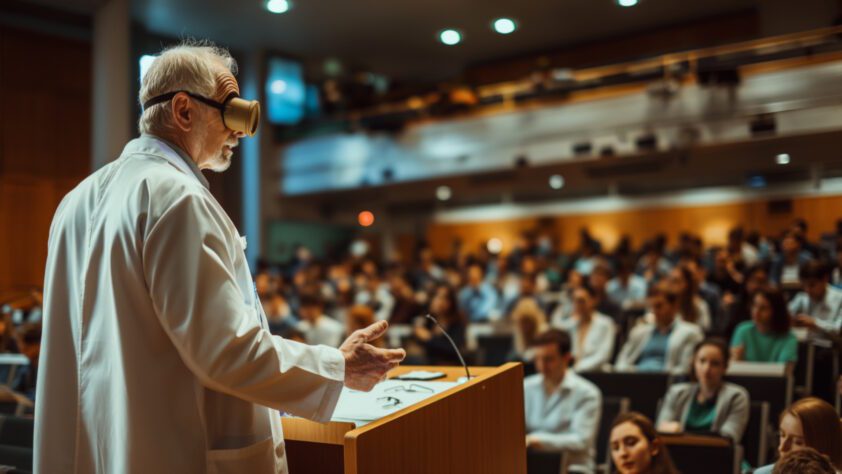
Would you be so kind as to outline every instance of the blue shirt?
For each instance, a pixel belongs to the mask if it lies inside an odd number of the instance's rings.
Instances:
[[[498,302],[498,298],[496,290],[487,282],[483,282],[479,287],[466,286],[459,292],[458,299],[459,307],[472,322],[488,321],[494,315]]]
[[[643,349],[635,365],[639,371],[656,372],[665,371],[665,365],[669,338],[672,331],[672,325],[667,332],[663,333],[656,329],[652,332],[651,337]]]

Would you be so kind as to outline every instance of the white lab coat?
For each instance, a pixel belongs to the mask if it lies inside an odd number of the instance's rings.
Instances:
[[[92,174],[62,200],[51,225],[45,281],[43,338],[36,400],[35,473],[283,473],[288,472],[278,410],[321,421],[330,419],[344,381],[344,358],[336,348],[309,346],[271,336],[253,286],[244,253],[245,243],[226,214],[207,189],[205,179],[185,154],[152,137],[146,135],[127,144],[120,158]]]

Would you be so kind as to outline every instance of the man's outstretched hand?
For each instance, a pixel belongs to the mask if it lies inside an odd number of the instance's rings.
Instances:
[[[386,377],[388,371],[395,367],[405,358],[406,354],[403,349],[379,349],[367,343],[381,337],[386,331],[389,324],[385,321],[381,321],[359,330],[351,334],[339,348],[345,359],[345,376],[344,385],[351,389],[365,391],[370,391],[375,385]]]

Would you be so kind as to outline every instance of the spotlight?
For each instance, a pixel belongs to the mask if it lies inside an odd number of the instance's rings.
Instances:
[[[286,91],[287,87],[286,82],[280,79],[275,79],[277,80],[272,81],[270,86],[272,94],[278,94],[278,95],[282,94]]]
[[[776,160],[777,164],[782,165],[786,165],[790,163],[791,159],[790,155],[786,153],[781,153],[776,156]]]
[[[549,181],[549,185],[552,189],[557,190],[561,189],[565,183],[563,176],[557,174],[550,176]]]
[[[439,33],[439,38],[442,43],[449,46],[452,46],[460,43],[462,39],[462,36],[460,32],[454,29],[445,29]]]
[[[363,227],[367,227],[371,226],[374,222],[375,218],[373,213],[369,211],[361,211],[358,216],[358,221],[359,225]]]
[[[493,28],[497,33],[505,35],[512,33],[516,30],[516,26],[515,22],[511,19],[507,18],[500,18],[495,20],[493,24]]]
[[[622,7],[632,7],[638,4],[638,0],[617,0],[617,4]]]
[[[436,196],[438,200],[443,201],[448,201],[452,195],[452,191],[450,187],[443,185],[436,188]]]
[[[499,254],[503,250],[503,245],[502,241],[498,238],[490,238],[487,243],[487,249],[490,254],[495,255]]]
[[[269,12],[277,14],[281,14],[287,12],[291,6],[289,0],[268,0],[266,3],[266,8]]]

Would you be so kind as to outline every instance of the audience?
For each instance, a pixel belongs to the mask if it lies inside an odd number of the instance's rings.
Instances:
[[[470,322],[484,322],[491,319],[495,319],[500,315],[497,311],[498,299],[497,292],[490,283],[486,280],[482,266],[478,264],[473,264],[468,269],[467,285],[460,290],[458,297],[460,310],[465,314]]]
[[[560,328],[565,330],[571,335],[574,368],[577,372],[600,371],[610,364],[613,353],[616,329],[614,322],[611,318],[595,310],[595,292],[588,286],[583,286],[573,291],[573,313],[560,321]],[[591,278],[600,271],[598,264],[593,270]]]
[[[571,337],[562,330],[550,329],[537,337],[533,343],[537,373],[524,379],[524,398],[527,448],[537,450],[563,452],[567,453],[569,472],[590,473],[595,472],[595,444],[601,413],[602,394],[595,385],[575,373],[570,367],[571,357]]]
[[[376,322],[375,312],[370,306],[362,304],[357,304],[350,308],[347,315],[345,327],[345,335],[346,337],[353,333],[354,331],[365,328]],[[376,347],[385,347],[385,339],[382,337],[368,343]]]
[[[324,314],[324,304],[320,295],[314,289],[303,293],[300,297],[300,307],[299,312],[301,319],[297,328],[304,336],[307,343],[313,345],[321,344],[333,347],[339,347],[345,332],[343,325],[338,321],[329,317]]]
[[[680,374],[685,372],[692,358],[694,346],[703,339],[703,333],[696,324],[686,322],[677,317],[678,311],[678,296],[669,288],[664,285],[659,285],[650,289],[648,301],[654,322],[639,324],[632,329],[625,344],[619,354],[615,365],[618,370],[662,371]]]
[[[800,275],[804,290],[795,295],[788,306],[797,326],[805,327],[822,335],[838,335],[842,326],[842,290],[830,286],[830,269],[825,263],[817,260],[812,260],[801,268]]]
[[[696,278],[691,269],[685,265],[681,265],[674,268],[669,275],[669,283],[672,287],[672,291],[678,296],[678,307],[681,318],[685,321],[699,325],[702,329],[707,330],[711,328],[711,316],[708,306],[699,294],[699,290]]]
[[[731,355],[734,360],[743,360],[753,362],[786,363],[789,371],[792,370],[797,359],[797,340],[790,330],[790,318],[783,295],[778,289],[765,288],[754,292],[751,310],[752,320],[740,323],[735,330],[731,342]]]
[[[690,372],[691,382],[673,384],[667,393],[658,416],[657,427],[660,432],[711,432],[730,438],[735,444],[739,443],[748,422],[750,405],[748,393],[743,387],[723,381],[729,360],[728,346],[723,339],[709,338],[696,345]]]
[[[431,364],[462,365],[447,336],[449,336],[460,349],[465,347],[465,324],[462,313],[459,309],[453,289],[446,285],[439,285],[434,291],[430,306],[430,314],[436,318],[439,324],[438,326],[424,318],[416,318],[414,329],[415,340],[420,343],[426,363]]]
[[[613,423],[609,438],[612,461],[620,474],[677,474],[678,472],[673,464],[666,447],[658,436],[651,421],[641,413],[629,412],[618,416]]]
[[[609,281],[606,287],[606,292],[609,298],[623,309],[639,308],[645,306],[647,287],[646,280],[642,277],[633,273],[633,263],[629,257],[622,257],[618,263],[616,276]]]
[[[778,454],[782,459],[789,453],[807,448],[811,448],[828,457],[833,466],[837,471],[842,470],[842,423],[834,407],[822,400],[809,396],[794,403],[779,416],[779,435]],[[773,472],[775,465],[768,465],[755,470],[755,474],[768,474]]]
[[[546,315],[534,300],[526,299],[517,304],[512,313],[512,318],[514,322],[514,353],[512,359],[518,360],[524,362],[532,362],[534,359],[534,348],[532,345],[536,337],[545,331],[549,328],[547,321]]]

